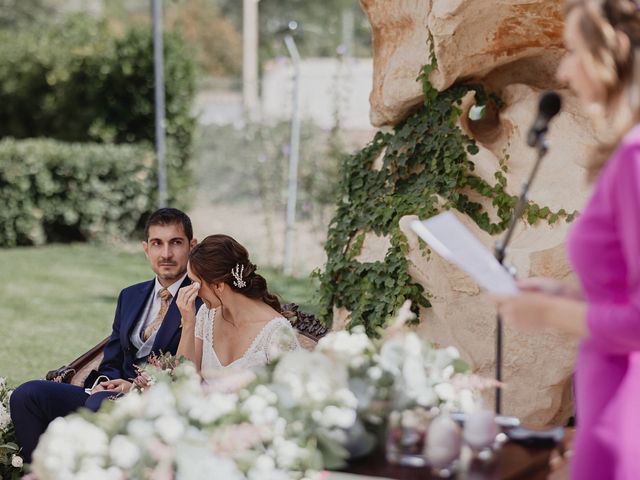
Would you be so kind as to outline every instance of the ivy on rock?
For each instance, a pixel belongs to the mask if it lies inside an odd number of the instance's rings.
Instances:
[[[441,210],[454,208],[469,216],[485,231],[495,235],[505,230],[517,198],[507,193],[506,162],[502,162],[493,185],[474,174],[474,165],[468,156],[476,154],[479,150],[474,140],[463,133],[457,124],[461,112],[461,100],[467,92],[474,89],[478,105],[491,101],[500,106],[499,98],[486,93],[480,85],[456,85],[441,93],[430,85],[428,78],[435,65],[433,61],[422,69],[419,78],[423,85],[425,100],[421,108],[397,125],[392,133],[378,132],[365,148],[345,161],[340,186],[340,197],[335,215],[330,224],[325,248],[328,260],[324,271],[316,273],[320,280],[320,315],[325,324],[331,324],[333,307],[344,307],[352,313],[349,328],[362,324],[369,335],[375,335],[406,299],[412,300],[412,308],[417,315],[420,306],[429,307],[428,293],[408,275],[408,244],[399,227],[400,218],[407,215],[416,215],[422,219],[429,218]],[[390,246],[382,261],[362,262],[355,260],[361,252],[366,232],[389,237]],[[542,218],[551,223],[563,218],[569,221],[574,217],[563,210],[552,212],[549,208],[530,203],[522,216],[532,225]],[[492,215],[479,203],[469,198],[471,192],[490,199],[495,211]],[[373,164],[382,156],[381,168]]]

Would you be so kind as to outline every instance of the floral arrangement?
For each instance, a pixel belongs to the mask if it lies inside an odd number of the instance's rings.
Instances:
[[[75,414],[52,421],[34,453],[32,469],[39,480],[70,478],[84,479],[135,478],[170,479],[176,477],[190,479],[313,479],[331,458],[344,458],[346,453],[340,444],[340,434],[354,422],[356,399],[346,386],[347,374],[322,355],[304,351],[284,356],[269,372],[228,371],[225,376],[212,380],[212,386],[203,386],[192,364],[185,363],[175,368],[171,375],[150,366],[148,371],[152,386],[143,393],[133,392],[104,406],[97,414]],[[319,370],[326,372],[323,381],[317,382]]]
[[[341,467],[349,456],[367,453],[377,441],[370,427],[382,424],[400,397],[403,408],[448,406],[453,409],[467,409],[478,399],[472,382],[460,380],[470,375],[454,348],[436,349],[414,333],[391,327],[387,337],[379,341],[370,340],[362,330],[331,332],[321,340],[313,352],[302,350],[284,353],[272,364],[256,370],[225,369],[204,376],[204,384],[192,364],[167,357],[146,367],[143,372],[145,388],[138,388],[122,398],[107,403],[96,413],[79,413],[54,420],[42,437],[33,457],[32,471],[39,480],[72,478],[83,479],[121,478],[188,479],[213,478],[261,480],[310,479],[321,478],[323,469]]]
[[[19,453],[19,448],[17,444],[14,431],[9,412],[9,401],[12,391],[8,388],[5,377],[0,377],[0,479],[6,479],[15,480],[21,477],[23,466],[23,460]]]

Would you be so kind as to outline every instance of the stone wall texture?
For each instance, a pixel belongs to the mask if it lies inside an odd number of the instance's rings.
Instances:
[[[595,134],[587,119],[580,113],[576,100],[555,81],[554,73],[562,53],[562,2],[554,0],[360,0],[372,26],[374,57],[374,80],[370,100],[372,125],[393,126],[423,101],[421,86],[416,80],[421,67],[430,62],[431,51],[436,55],[437,67],[430,79],[435,88],[442,91],[457,82],[472,80],[499,94],[505,105],[500,111],[479,122],[468,121],[466,113],[474,103],[473,92],[464,98],[461,128],[478,143],[480,151],[473,159],[478,174],[492,183],[501,161],[507,163],[508,192],[517,195],[535,160],[535,151],[526,146],[526,134],[536,112],[539,95],[545,89],[561,89],[564,110],[553,122],[548,137],[550,150],[530,191],[529,198],[541,206],[570,211],[582,209],[589,193],[583,166],[594,143]],[[419,329],[429,338],[442,345],[455,345],[477,372],[490,376],[494,374],[495,310],[470,278],[435,254],[424,256],[418,248],[417,238],[408,227],[411,217],[405,217],[400,225],[412,247],[409,255],[412,276],[431,294],[432,308],[422,311]],[[556,333],[525,333],[505,327],[503,378],[507,385],[503,398],[503,413],[520,416],[525,422],[536,425],[559,424],[572,414],[571,389],[575,344],[571,339]],[[542,221],[533,226],[520,222],[508,253],[508,261],[516,267],[519,277],[546,276],[574,281],[564,253],[564,243],[570,225],[563,221],[551,226]],[[388,245],[386,240],[369,236],[363,256],[369,259],[383,257]],[[459,217],[490,250],[497,239],[480,230],[469,218]],[[340,324],[345,324],[349,312],[340,311]]]

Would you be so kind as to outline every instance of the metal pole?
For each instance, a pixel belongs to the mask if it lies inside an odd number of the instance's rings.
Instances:
[[[504,237],[496,242],[494,254],[499,263],[504,266],[511,274],[515,276],[515,271],[505,266],[506,250],[514,231],[518,221],[524,212],[528,202],[527,195],[530,187],[539,169],[542,160],[548,150],[545,137],[541,136],[536,144],[537,154],[537,159],[527,180],[523,183],[521,192],[513,212],[510,225]],[[496,316],[496,348],[495,352],[496,362],[496,380],[500,385],[502,382],[503,332],[503,322],[499,312]],[[499,416],[502,412],[502,404],[501,387],[497,386],[495,394],[495,413]]]
[[[349,7],[342,10],[342,43],[345,50],[343,55],[347,57],[351,57],[354,55],[353,48],[354,27],[355,20],[353,8]]]
[[[297,196],[298,178],[299,149],[300,129],[299,100],[300,68],[300,57],[294,40],[292,35],[285,35],[284,41],[291,57],[294,69],[294,82],[292,108],[291,141],[289,161],[289,172],[287,206],[286,225],[285,246],[283,268],[284,273],[288,275],[292,273],[293,256],[293,247],[295,228],[295,220]]]
[[[164,73],[162,13],[162,0],[152,0],[153,24],[154,79],[155,92],[155,146],[158,170],[157,174],[158,178],[158,204],[159,208],[167,206],[167,188],[166,171],[165,148],[166,139],[165,138],[165,96]]]
[[[243,66],[242,70],[243,82],[243,103],[245,114],[248,114],[250,120],[255,121],[258,114],[259,99],[258,90],[258,0],[243,0]]]

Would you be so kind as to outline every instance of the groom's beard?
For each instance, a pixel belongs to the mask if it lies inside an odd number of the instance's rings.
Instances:
[[[186,273],[186,269],[181,269],[177,262],[167,261],[159,262],[157,271],[157,275],[160,280],[170,281],[172,282],[178,279]]]

